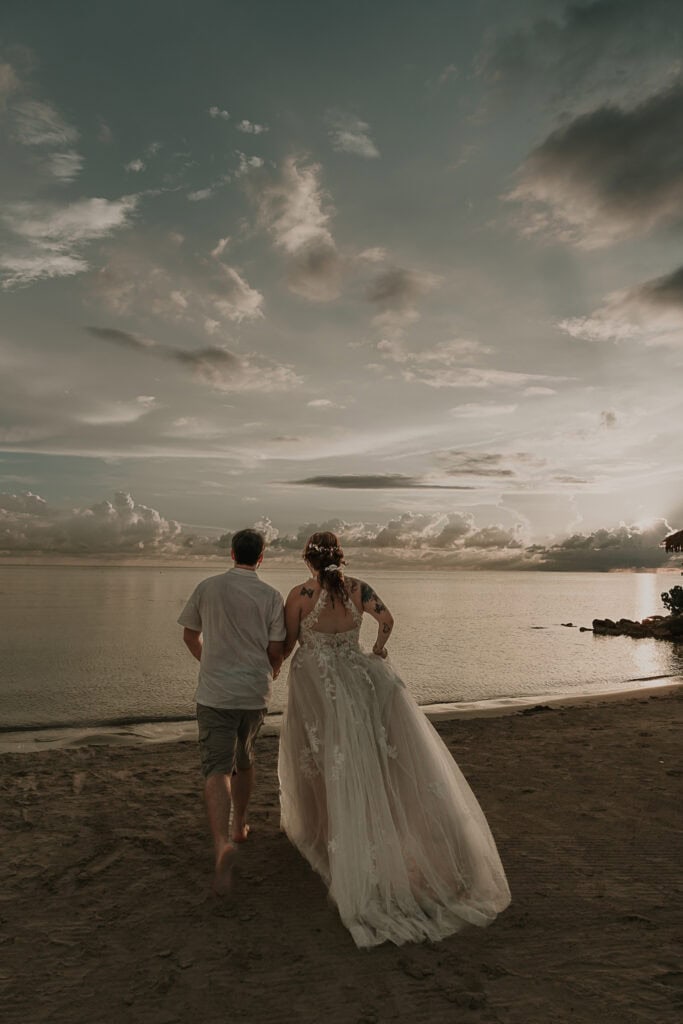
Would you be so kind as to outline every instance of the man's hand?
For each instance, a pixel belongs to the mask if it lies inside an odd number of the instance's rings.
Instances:
[[[200,631],[197,631],[184,627],[183,638],[184,642],[196,660],[201,661],[202,645],[202,636]]]

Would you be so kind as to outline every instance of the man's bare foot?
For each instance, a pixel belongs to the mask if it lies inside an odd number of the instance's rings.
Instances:
[[[247,824],[233,829],[232,840],[233,842],[238,844],[246,842],[250,832],[250,826]]]
[[[213,885],[213,891],[218,895],[226,895],[231,891],[233,884],[233,876],[237,851],[234,844],[230,843],[225,845],[216,860],[216,864]]]

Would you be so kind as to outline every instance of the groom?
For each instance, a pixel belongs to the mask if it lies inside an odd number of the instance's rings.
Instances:
[[[282,666],[285,631],[283,600],[279,592],[258,578],[256,571],[263,559],[265,540],[262,534],[251,528],[233,534],[231,551],[234,566],[229,571],[202,581],[195,589],[177,621],[184,627],[183,641],[200,664],[198,684],[195,695],[206,808],[215,848],[215,891],[220,893],[228,891],[237,843],[246,841],[249,829],[246,814],[254,780],[254,742],[264,720],[272,682]],[[230,827],[231,803],[233,812],[232,831]]]

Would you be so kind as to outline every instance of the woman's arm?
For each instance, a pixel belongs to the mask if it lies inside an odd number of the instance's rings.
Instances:
[[[301,615],[301,607],[300,596],[298,588],[294,588],[288,596],[285,605],[285,616],[286,636],[283,655],[285,659],[290,656],[298,640]]]
[[[372,652],[379,657],[386,658],[385,646],[393,629],[394,619],[390,612],[370,585],[361,581],[361,597],[363,610],[375,618],[378,623],[378,634]]]

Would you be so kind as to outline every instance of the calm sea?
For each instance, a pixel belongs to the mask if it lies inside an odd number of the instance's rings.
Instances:
[[[672,586],[673,577],[651,574],[554,574],[550,573],[378,571],[366,574],[397,620],[390,646],[393,661],[419,703],[474,701],[505,697],[591,692],[635,681],[683,674],[683,653],[669,643],[580,633],[577,626],[590,624],[593,617],[636,618],[662,611],[660,592]],[[212,572],[194,568],[1,566],[0,572],[0,727],[4,729],[65,725],[91,725],[130,721],[166,721],[192,717],[196,664],[184,648],[176,618],[196,583]],[[302,578],[298,571],[265,570],[260,575],[284,594]],[[286,699],[287,669],[276,682],[271,711],[282,710]],[[362,637],[370,646],[377,626],[367,616]]]

